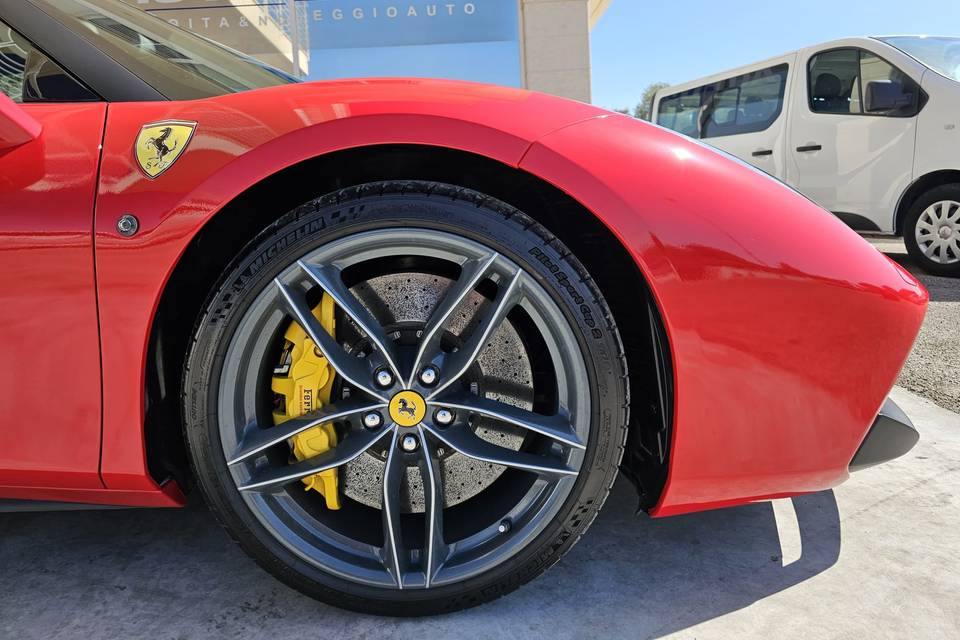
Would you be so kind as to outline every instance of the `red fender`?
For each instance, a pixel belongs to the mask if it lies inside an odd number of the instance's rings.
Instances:
[[[108,116],[95,221],[97,277],[103,348],[103,380],[104,398],[101,476],[108,489],[157,492],[158,488],[147,472],[143,433],[145,369],[151,324],[165,284],[191,239],[220,209],[250,187],[283,168],[331,152],[368,145],[411,144],[439,146],[468,151],[515,167],[534,140],[553,130],[601,113],[588,105],[513,89],[468,83],[388,79],[293,85],[193,102],[112,104]],[[170,119],[198,122],[191,142],[176,163],[155,180],[148,179],[137,166],[132,147],[143,124]],[[137,216],[141,230],[133,238],[120,237],[114,225],[125,212]]]
[[[922,319],[927,297],[921,286],[830,215],[761,173],[680,136],[578,103],[515,90],[451,82],[386,80],[291,86],[187,103],[158,103],[110,106],[97,207],[96,252],[103,347],[104,418],[101,474],[107,487],[129,491],[159,491],[146,471],[143,437],[143,394],[147,344],[151,323],[166,281],[192,237],[220,209],[252,185],[280,169],[326,153],[359,146],[402,143],[441,146],[472,152],[530,172],[561,188],[596,214],[624,244],[649,282],[667,328],[674,365],[676,397],[668,483],[653,514],[662,515],[829,487],[845,479],[849,462],[902,366]],[[176,165],[152,182],[134,164],[132,144],[143,123],[166,119],[194,120],[199,124],[192,142]],[[120,238],[113,225],[127,211],[139,217],[142,231],[133,238]]]
[[[675,411],[667,484],[652,514],[660,516],[830,488],[847,478],[849,464],[902,368],[920,327],[927,303],[927,291],[908,273],[876,250],[839,220],[788,187],[748,165],[673,132],[613,114],[556,131],[537,142],[522,161],[522,168],[551,182],[593,211],[624,242],[651,286],[668,333],[674,367]]]

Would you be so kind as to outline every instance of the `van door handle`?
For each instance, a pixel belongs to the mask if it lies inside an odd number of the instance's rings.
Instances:
[[[763,149],[752,152],[752,156],[756,157],[767,156],[773,155],[773,150]]]
[[[796,150],[798,152],[807,152],[818,151],[822,150],[822,145],[818,144],[811,144],[797,147]]]

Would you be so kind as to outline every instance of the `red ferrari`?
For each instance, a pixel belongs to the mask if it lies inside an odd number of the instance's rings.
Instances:
[[[675,133],[580,103],[514,89],[446,81],[387,79],[304,83],[113,0],[21,0],[0,4],[0,411],[0,497],[5,510],[74,504],[179,507],[195,487],[228,532],[260,565],[288,584],[325,602],[368,612],[414,615],[464,608],[506,594],[558,561],[592,523],[620,471],[636,485],[641,507],[656,517],[822,490],[846,480],[848,472],[904,454],[918,438],[908,418],[886,398],[920,328],[928,296],[919,283],[832,216],[767,175]]]

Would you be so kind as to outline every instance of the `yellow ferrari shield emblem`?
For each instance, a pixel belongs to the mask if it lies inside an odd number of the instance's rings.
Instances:
[[[143,126],[136,141],[135,150],[135,157],[139,166],[147,177],[154,179],[173,165],[182,154],[191,139],[197,124],[196,122],[171,120],[147,124]]]

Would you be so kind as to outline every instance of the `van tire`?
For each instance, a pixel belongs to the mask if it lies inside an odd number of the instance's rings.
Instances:
[[[960,277],[960,184],[946,184],[931,189],[916,199],[910,208],[904,221],[903,236],[906,248],[913,261],[926,272],[934,275],[950,277]],[[929,257],[924,253],[932,245],[928,242],[921,243],[917,236],[918,225],[936,223],[937,215],[945,218],[939,228],[952,227],[951,237],[953,248],[944,247],[934,252],[934,257]],[[944,204],[944,209],[935,208],[932,214],[934,218],[927,215],[929,209],[938,203],[953,203],[957,206]]]

